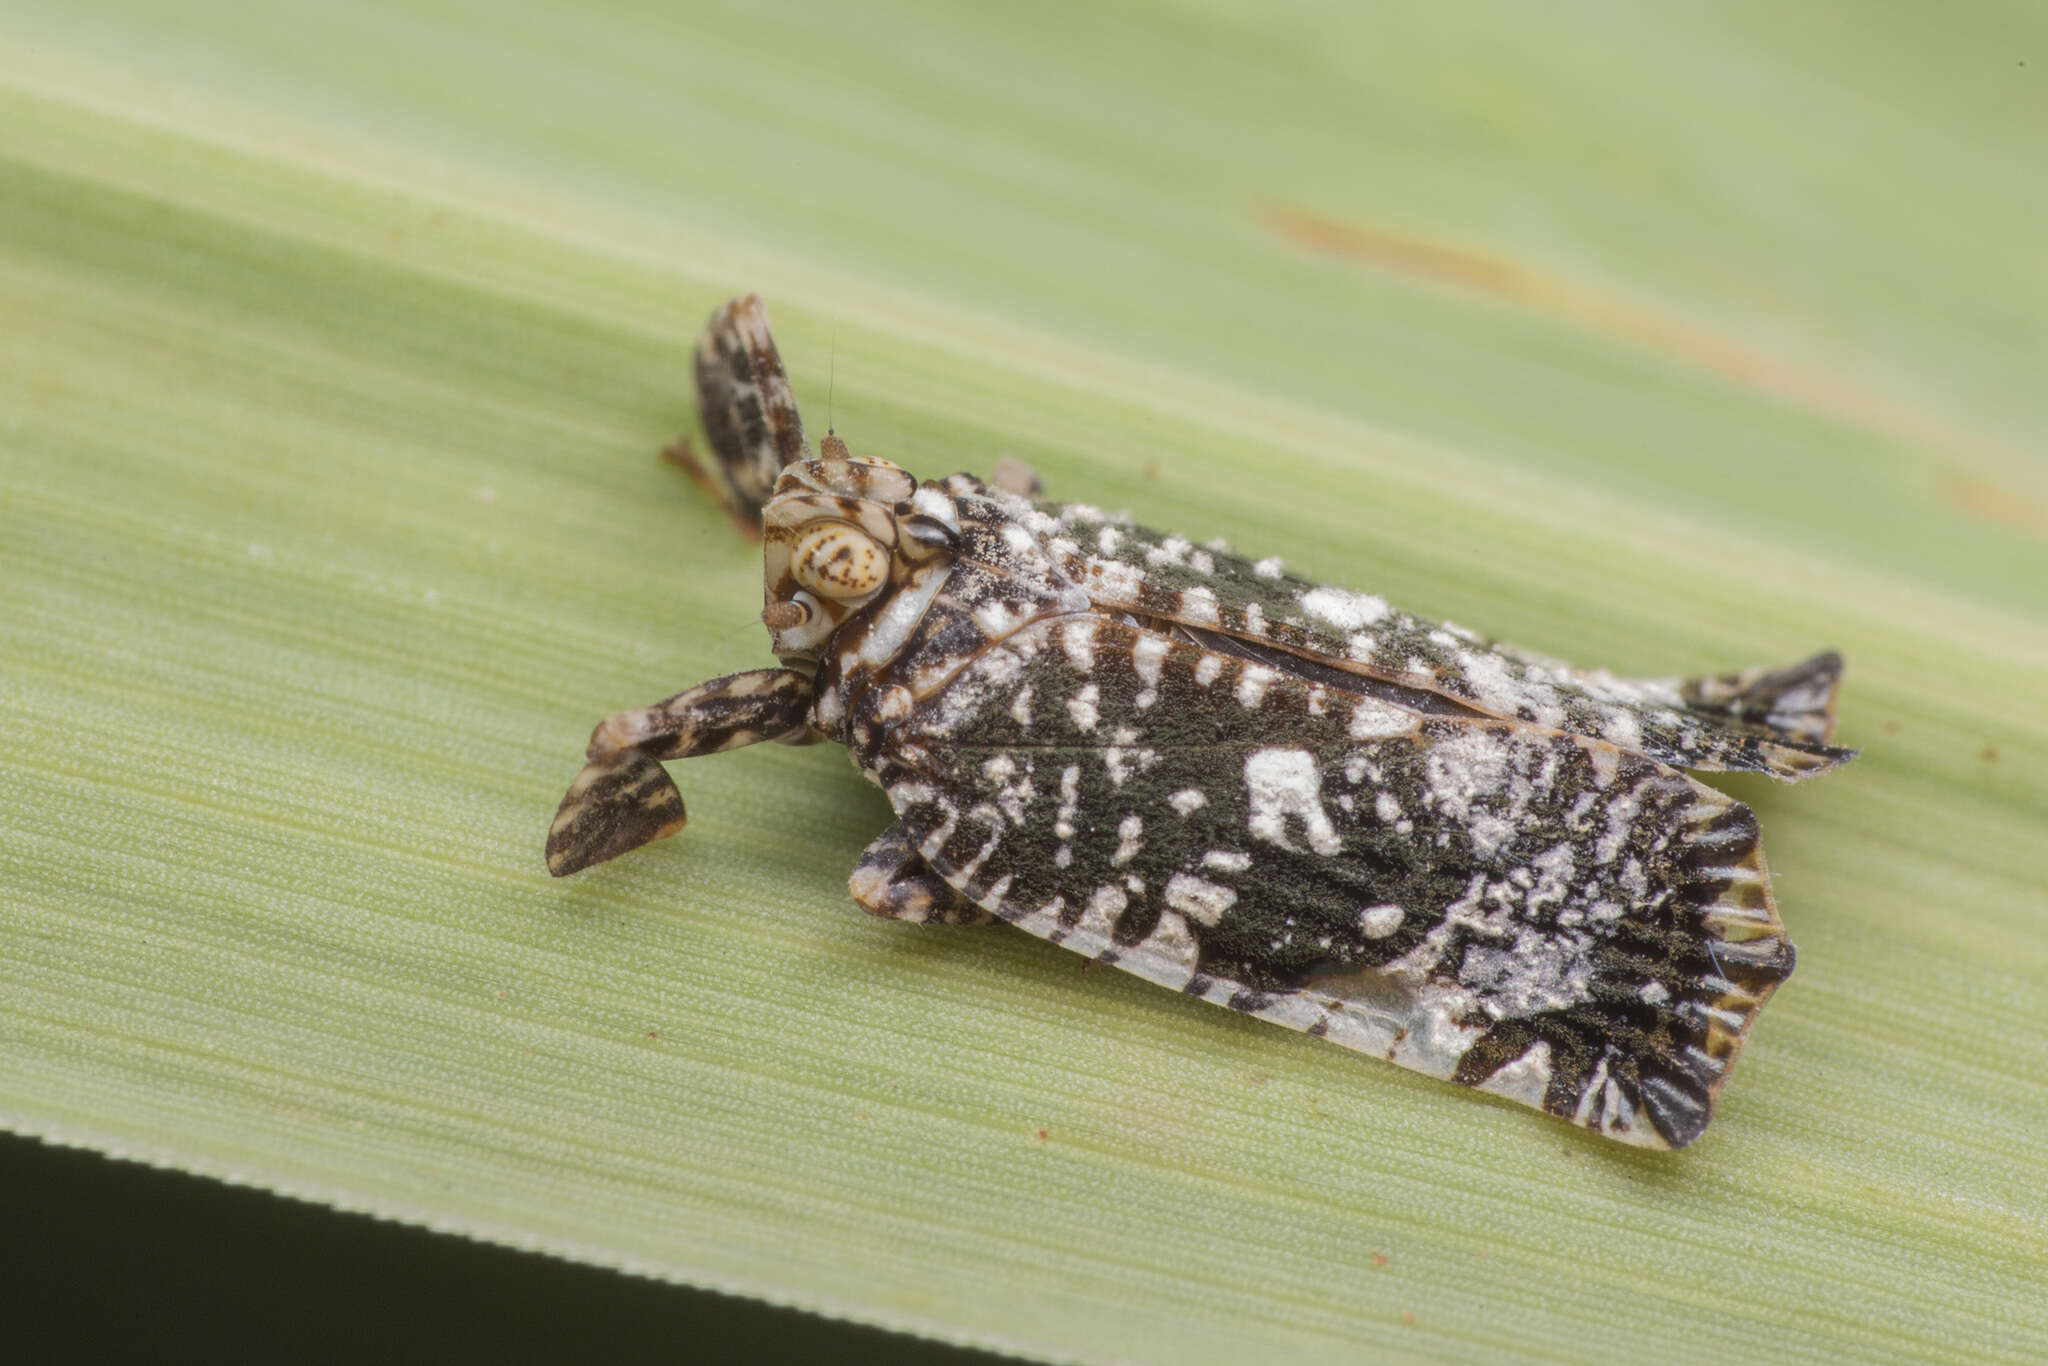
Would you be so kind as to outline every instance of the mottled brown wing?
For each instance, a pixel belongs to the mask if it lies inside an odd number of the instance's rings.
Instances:
[[[1266,661],[1291,671],[1288,656],[1442,697],[1485,714],[1584,735],[1686,770],[1753,770],[1791,781],[1827,772],[1856,754],[1828,744],[1843,661],[1828,652],[1789,668],[1704,679],[1631,680],[1586,670],[1398,610],[1376,596],[1315,583],[1287,571],[1278,558],[1254,560],[1214,542],[1205,546],[1129,524],[1084,504],[1038,504],[992,491],[1040,539],[1057,563],[1099,605],[1235,639],[1274,656]]]
[[[1631,1143],[1678,1148],[1698,1137],[1751,1020],[1794,961],[1773,907],[1750,810],[1671,769],[1604,743],[1511,722],[1424,716],[1116,621],[1078,616],[1027,626],[983,654],[898,726],[878,775],[923,858],[952,886],[1007,921],[1158,983],[1462,1084],[1479,1086]]]

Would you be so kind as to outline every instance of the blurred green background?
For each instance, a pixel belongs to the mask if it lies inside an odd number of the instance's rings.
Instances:
[[[2048,11],[2029,5],[1085,6],[55,4],[0,4],[0,763],[0,1122],[10,1129],[383,1217],[941,1338],[1058,1359],[1199,1359],[1267,1352],[1508,1358],[2028,1359],[2048,1329],[2048,783],[2047,318]],[[764,658],[757,560],[652,452],[692,420],[687,347],[712,306],[745,288],[767,295],[809,421],[930,476],[1020,456],[1066,496],[1249,548],[1584,664],[1657,674],[1847,653],[1842,737],[1866,757],[1810,789],[1727,783],[1758,808],[1801,969],[1760,1023],[1708,1140],[1678,1159],[1615,1153],[1560,1126],[1074,965],[1016,934],[916,935],[855,913],[843,877],[887,813],[835,752],[768,749],[679,769],[694,827],[663,848],[563,886],[541,872],[538,842],[592,720]],[[474,1273],[534,1303],[547,1278],[473,1249]],[[679,1291],[645,1318],[650,1342],[714,1313]],[[103,1179],[10,1144],[22,1182]],[[816,1321],[760,1308],[757,1332],[812,1333]]]

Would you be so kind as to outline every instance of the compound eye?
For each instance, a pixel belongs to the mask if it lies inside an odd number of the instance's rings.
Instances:
[[[878,543],[857,528],[847,523],[832,523],[812,529],[797,542],[792,553],[791,572],[797,583],[819,596],[834,600],[849,600],[870,594],[887,582],[890,561],[887,553]]]

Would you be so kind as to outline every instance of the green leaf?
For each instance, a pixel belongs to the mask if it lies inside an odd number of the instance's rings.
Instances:
[[[1453,1355],[1494,1359],[2025,1359],[2048,1334],[2048,592],[2040,135],[2048,28],[2037,11],[1621,7],[778,7],[53,5],[27,0],[0,17],[0,1114],[10,1129],[434,1227],[1025,1355],[1090,1360]],[[598,716],[760,662],[759,560],[654,452],[692,420],[687,347],[713,305],[749,287],[766,294],[810,420],[928,476],[1025,458],[1056,492],[1255,549],[1534,647],[1637,674],[1780,662],[1832,645],[1851,661],[1840,734],[1866,756],[1813,786],[1727,785],[1758,808],[1801,967],[1763,1016],[1705,1141],[1653,1156],[1103,972],[1015,932],[917,930],[860,916],[843,879],[887,809],[832,748],[764,748],[678,768],[694,821],[683,837],[564,884],[544,874],[541,837]]]

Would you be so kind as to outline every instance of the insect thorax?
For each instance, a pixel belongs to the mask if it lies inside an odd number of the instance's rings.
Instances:
[[[776,652],[788,666],[815,670],[814,726],[864,759],[885,741],[887,728],[944,689],[985,649],[1035,621],[1093,610],[1088,596],[1060,572],[1038,540],[993,497],[963,488],[959,479],[919,486],[905,470],[885,460],[844,456],[844,444],[828,437],[825,458],[797,463],[785,471],[765,512],[765,621]]]

